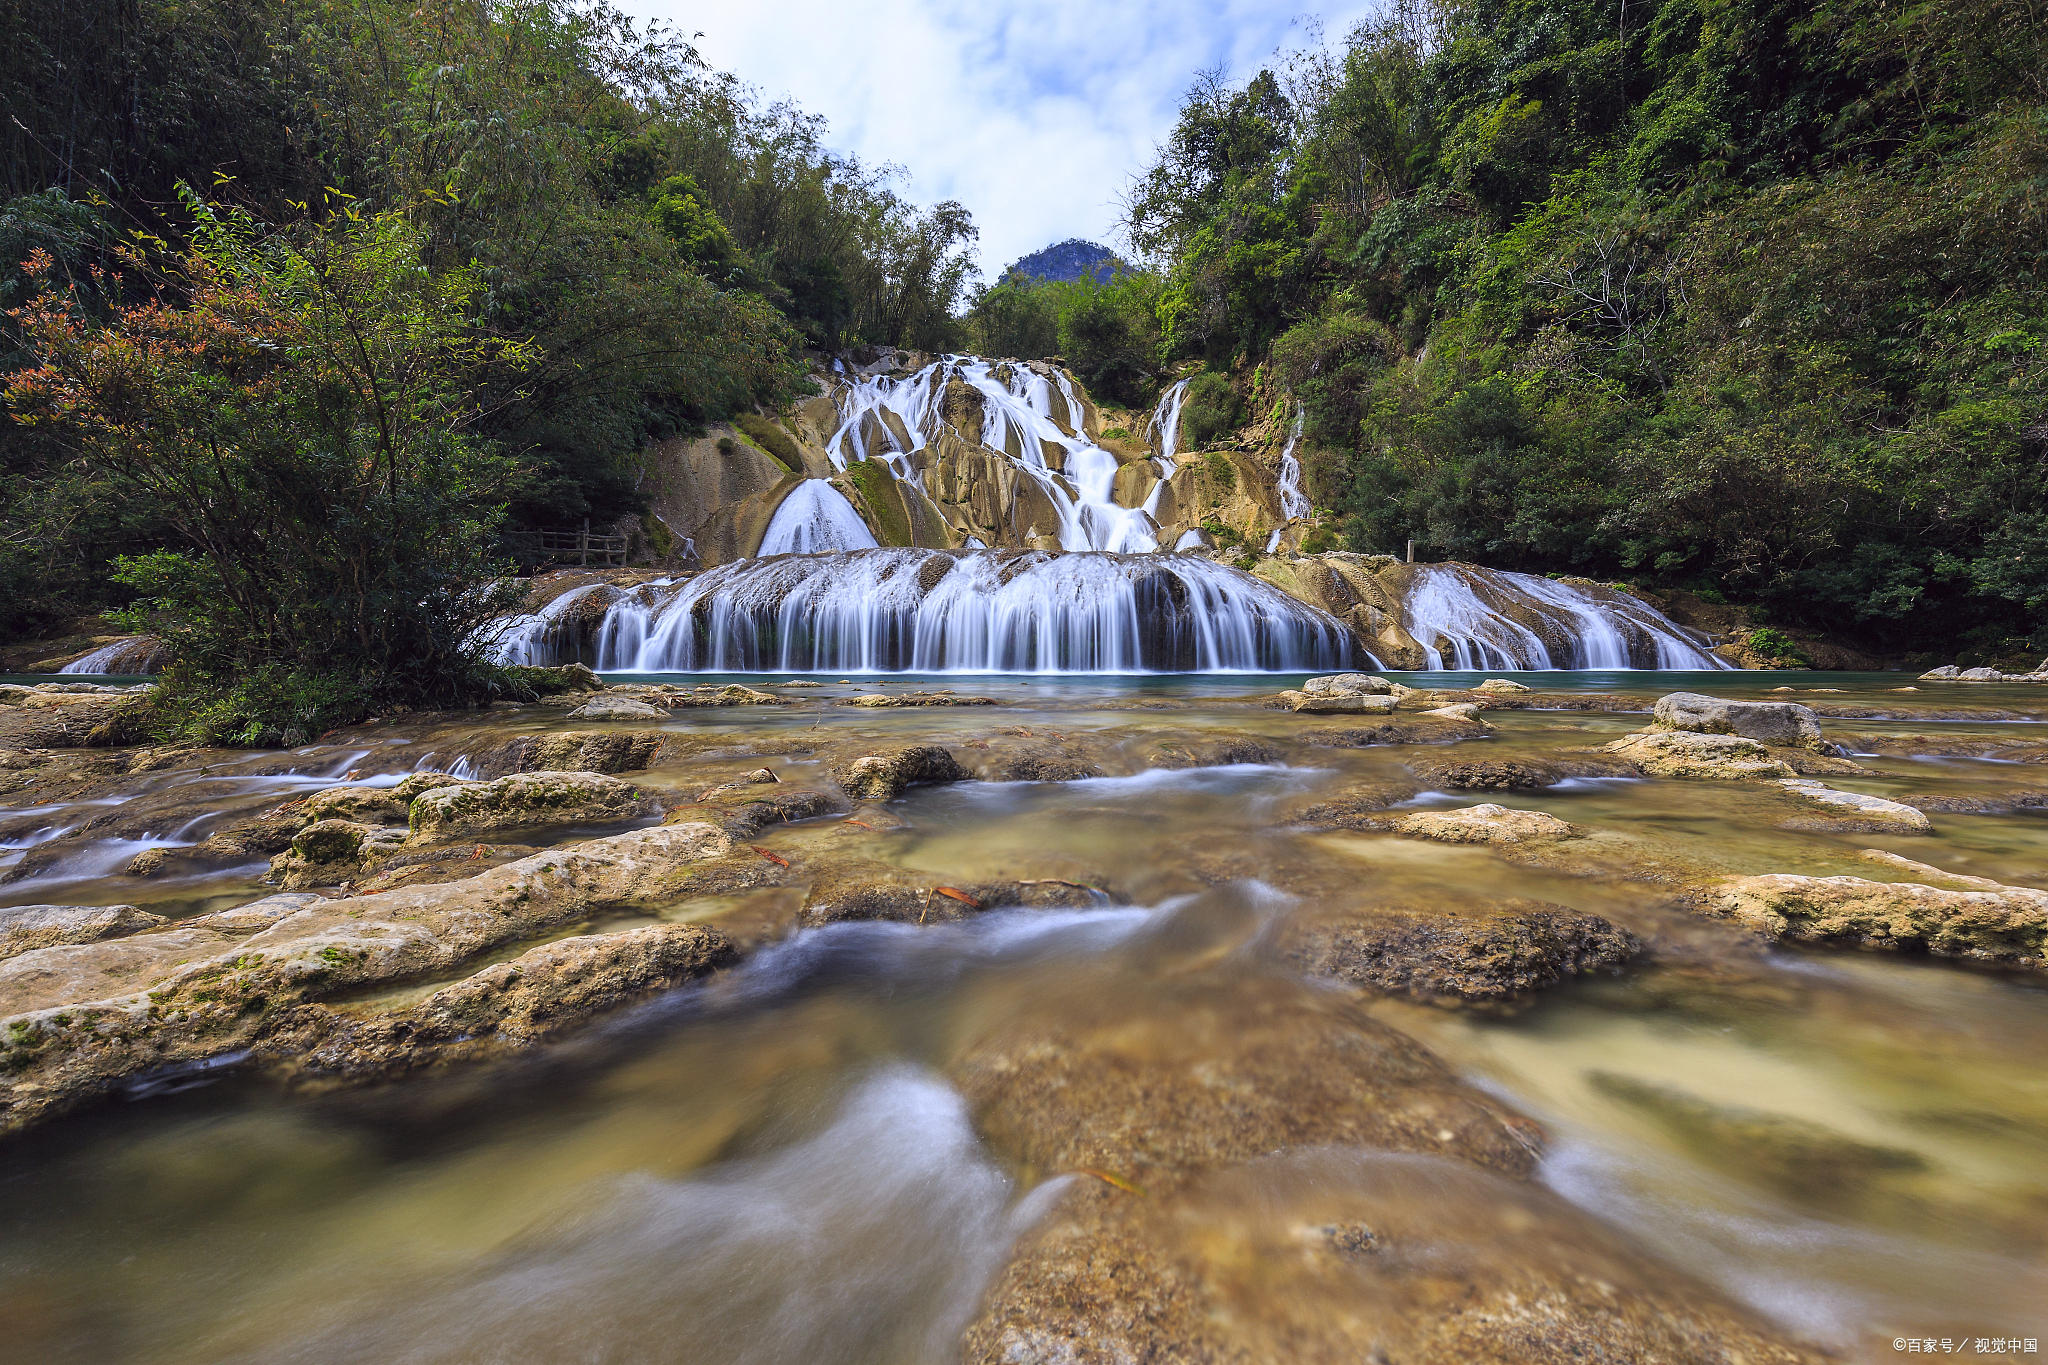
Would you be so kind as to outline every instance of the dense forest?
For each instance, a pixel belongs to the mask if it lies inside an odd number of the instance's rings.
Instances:
[[[419,7],[382,0],[25,0],[0,18],[0,381],[9,415],[0,427],[0,633],[20,634],[109,607],[168,641],[174,657],[160,731],[273,743],[393,704],[470,701],[525,684],[487,663],[474,628],[503,604],[485,587],[508,563],[508,530],[612,521],[643,511],[636,464],[649,442],[746,408],[782,406],[811,389],[802,352],[863,341],[932,348],[955,341],[977,228],[958,203],[920,209],[891,188],[899,173],[828,151],[822,121],[707,68],[687,41],[587,0]]]
[[[20,309],[42,290],[67,291],[100,322],[127,303],[181,299],[198,217],[216,204],[302,246],[348,222],[386,214],[403,222],[432,274],[473,273],[461,320],[471,337],[521,343],[520,365],[478,363],[458,378],[473,395],[464,428],[471,440],[509,457],[491,491],[515,524],[566,525],[638,511],[631,464],[646,442],[748,404],[784,402],[802,385],[800,349],[863,341],[930,347],[953,341],[976,228],[958,204],[920,209],[891,190],[894,173],[826,150],[822,121],[789,104],[767,104],[731,76],[712,71],[674,34],[639,28],[607,7],[560,0],[422,7],[376,0],[29,0],[0,15],[0,258],[0,308]],[[97,603],[112,554],[188,544],[190,535],[120,461],[83,459],[61,424],[0,423],[3,626],[20,629]],[[0,371],[19,371],[32,357],[17,316],[0,324]],[[40,274],[24,267],[34,251],[50,258]]]
[[[1132,404],[1199,366],[1210,431],[1298,400],[1306,408],[1315,501],[1343,518],[1326,535],[1361,550],[1391,550],[1412,536],[1430,555],[1533,571],[1589,574],[1741,601],[1778,623],[1829,630],[1888,654],[1919,650],[2036,662],[2048,643],[2048,339],[2048,16],[2031,0],[1398,0],[1375,21],[1234,84],[1215,72],[1197,78],[1157,159],[1129,190],[1125,229],[1145,268],[1100,287],[1003,279],[978,295],[969,326],[989,350],[1062,354],[1100,388]]]

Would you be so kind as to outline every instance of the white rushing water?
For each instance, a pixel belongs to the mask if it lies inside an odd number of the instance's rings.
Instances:
[[[1301,489],[1302,469],[1295,453],[1305,426],[1305,408],[1297,402],[1294,420],[1288,437],[1283,448],[1277,484],[1277,490],[1283,516],[1290,521],[1308,516],[1312,510],[1311,503]]]
[[[878,548],[879,542],[848,499],[826,479],[806,479],[780,503],[766,530],[758,552],[762,556],[783,554]]]
[[[104,674],[110,671],[109,666],[121,652],[130,646],[130,641],[122,640],[99,648],[59,669],[59,674]]]
[[[1420,567],[1403,600],[1406,629],[1427,654],[1429,669],[1618,669],[1716,670],[1734,667],[1710,653],[1654,609],[1623,594],[1600,598],[1574,585],[1538,576],[1502,571],[1474,571],[1458,564]]]
[[[841,423],[826,445],[834,465],[844,470],[852,460],[883,460],[898,478],[924,489],[912,454],[938,438],[947,426],[945,396],[949,383],[958,379],[981,396],[980,444],[1000,452],[1040,488],[1061,519],[1055,531],[1062,549],[1133,553],[1157,550],[1157,526],[1146,509],[1121,507],[1112,495],[1119,463],[1115,455],[1088,439],[1083,428],[1081,399],[1064,372],[1041,373],[1022,364],[995,364],[974,356],[949,356],[901,380],[880,376],[849,384],[835,395]]]
[[[1362,660],[1339,621],[1250,576],[1195,557],[878,549],[828,555],[736,562],[669,589],[635,592],[612,605],[597,639],[597,668],[604,671],[978,671],[1025,672],[1285,671],[1339,668]]]
[[[1148,436],[1159,452],[1157,459],[1163,477],[1170,477],[1175,467],[1180,418],[1190,381],[1180,380],[1167,388],[1162,394],[1152,414]]]
[[[556,663],[561,652],[558,631],[563,619],[586,597],[593,593],[616,593],[605,584],[590,584],[561,594],[545,604],[538,612],[515,615],[494,624],[497,634],[493,652],[497,662],[508,665],[542,665]]]

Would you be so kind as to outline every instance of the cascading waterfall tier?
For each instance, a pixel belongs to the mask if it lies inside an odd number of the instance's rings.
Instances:
[[[602,671],[1064,672],[1309,671],[1371,664],[1339,621],[1250,576],[1196,557],[1043,552],[879,549],[735,562],[679,585],[635,590],[612,604],[596,637],[595,666]]]
[[[760,556],[874,548],[880,544],[847,497],[824,479],[807,479],[797,486],[777,508],[764,533],[759,550]]]
[[[1418,567],[1401,601],[1405,628],[1426,655],[1428,668],[1493,670],[1604,669],[1719,670],[1734,667],[1709,652],[1651,606],[1621,592],[1595,593],[1577,584],[1531,575],[1451,563]]]
[[[897,478],[925,491],[914,453],[950,430],[969,445],[1000,451],[1041,489],[1060,519],[1057,528],[1048,528],[1063,549],[1137,553],[1157,550],[1157,525],[1147,509],[1121,506],[1112,495],[1119,466],[1116,456],[1087,438],[1082,420],[1083,402],[1064,372],[952,354],[904,379],[879,376],[850,383],[835,395],[841,422],[827,443],[827,454],[842,471],[854,460],[883,460]],[[972,393],[973,418],[949,409],[949,388],[959,383]],[[956,416],[970,425],[964,430],[954,422]]]

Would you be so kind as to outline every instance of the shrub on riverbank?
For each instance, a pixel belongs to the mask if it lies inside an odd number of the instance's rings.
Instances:
[[[514,468],[492,444],[471,434],[490,375],[524,369],[532,348],[484,336],[468,321],[475,274],[425,270],[422,235],[398,214],[340,214],[319,230],[267,233],[249,216],[188,197],[196,231],[184,251],[125,260],[157,285],[151,298],[98,315],[48,276],[47,257],[30,261],[43,292],[11,314],[39,365],[16,372],[6,392],[18,420],[56,430],[73,450],[77,472],[109,496],[149,503],[180,546],[120,558],[114,577],[138,594],[126,622],[161,639],[174,658],[155,726],[211,742],[292,743],[390,705],[461,705],[505,690],[485,633],[518,593],[494,558],[495,533]]]

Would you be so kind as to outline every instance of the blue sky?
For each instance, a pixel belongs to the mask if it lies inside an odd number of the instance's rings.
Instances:
[[[990,275],[1021,255],[1073,235],[1115,244],[1116,196],[1171,126],[1181,95],[1197,70],[1222,62],[1239,81],[1305,41],[1312,17],[1337,36],[1378,6],[1370,0],[1326,4],[1314,10],[1243,0],[1119,3],[1115,0],[947,3],[942,0],[723,0],[628,0],[622,7],[638,17],[668,19],[685,35],[703,31],[697,47],[711,65],[735,73],[771,98],[788,96],[831,121],[831,145],[870,161],[898,163],[910,173],[897,190],[922,204],[958,198],[980,225],[983,270]]]

